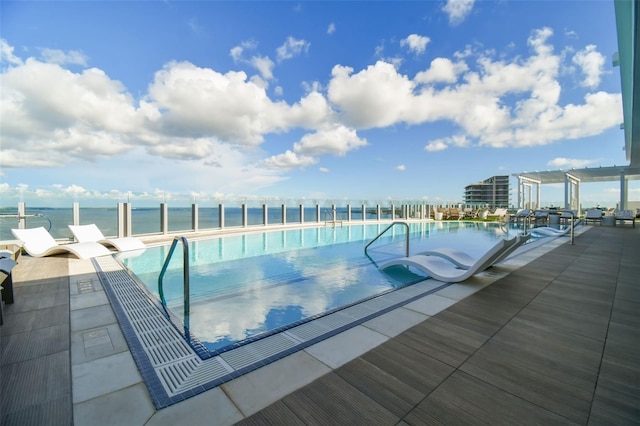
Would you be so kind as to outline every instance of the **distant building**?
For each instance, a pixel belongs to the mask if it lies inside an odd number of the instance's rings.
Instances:
[[[466,206],[475,207],[487,207],[491,209],[498,208],[508,208],[510,204],[509,202],[510,192],[510,184],[509,175],[503,176],[494,176],[476,184],[472,184],[465,187],[464,200]]]

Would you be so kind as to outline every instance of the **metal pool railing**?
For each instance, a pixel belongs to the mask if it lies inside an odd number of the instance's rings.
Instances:
[[[406,257],[409,257],[409,242],[410,230],[409,225],[405,222],[393,222],[382,231],[366,245],[364,249],[365,255],[369,256],[367,252],[368,247],[374,243],[378,239],[390,229],[396,225],[404,225],[406,229]]]
[[[189,259],[188,242],[185,236],[175,237],[165,260],[158,278],[158,290],[162,305],[166,312],[167,307],[163,289],[163,279],[173,254],[178,242],[182,242],[183,248],[183,278],[184,300],[183,312],[184,316],[184,320],[183,320],[185,329],[188,333],[189,327],[190,301],[189,279],[190,275],[189,270]]]

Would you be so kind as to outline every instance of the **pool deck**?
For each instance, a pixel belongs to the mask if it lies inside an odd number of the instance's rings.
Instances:
[[[567,237],[560,237],[473,278],[388,313],[199,395],[161,410],[155,409],[91,262],[62,256],[35,259],[24,255],[14,270],[15,303],[4,307],[4,324],[0,328],[2,355],[0,366],[1,425],[65,425],[284,424],[579,424],[640,424],[640,227],[586,227],[571,246]]]

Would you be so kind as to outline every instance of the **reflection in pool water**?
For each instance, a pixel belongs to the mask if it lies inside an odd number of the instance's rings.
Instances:
[[[211,353],[225,350],[247,339],[270,334],[349,305],[425,279],[406,270],[380,271],[376,265],[393,257],[403,256],[405,248],[405,231],[403,227],[393,228],[369,248],[369,256],[364,255],[364,246],[388,225],[384,224],[337,227],[319,227],[234,235],[189,242],[191,304],[189,322],[190,334]],[[464,250],[473,255],[479,255],[497,239],[512,237],[519,231],[494,223],[431,222],[410,224],[410,253],[438,247],[452,247]],[[138,256],[123,256],[121,260],[156,297],[158,277],[169,246],[149,247]],[[164,292],[168,308],[182,322],[183,292],[182,258],[177,247],[164,279]]]

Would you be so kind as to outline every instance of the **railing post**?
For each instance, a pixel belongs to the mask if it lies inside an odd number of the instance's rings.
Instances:
[[[124,203],[118,203],[117,208],[117,223],[118,229],[117,234],[119,238],[121,238],[125,236],[126,223]]]
[[[224,204],[220,204],[218,205],[219,211],[219,225],[220,229],[223,229],[225,225],[225,218],[224,216],[225,212],[224,208]]]
[[[351,220],[351,205],[349,204],[347,204],[347,220],[350,224]]]
[[[363,204],[361,205],[362,213],[362,220],[365,221],[366,221],[366,208],[365,204]]]
[[[316,204],[316,222],[319,223],[321,219],[320,210],[320,205],[318,204]]]
[[[264,203],[262,207],[263,213],[263,225],[266,226],[268,225],[268,207],[266,203]]]
[[[574,212],[570,212],[571,216],[571,220],[570,224],[571,228],[570,231],[570,235],[571,245],[574,245],[574,229],[575,217],[573,213]]]
[[[376,207],[376,217],[377,221],[380,221],[381,217],[381,209],[379,204],[377,204]]]
[[[242,226],[246,228],[248,225],[248,217],[247,206],[246,204],[242,204]]]
[[[74,201],[72,209],[73,213],[73,225],[77,226],[78,225],[80,224],[79,204],[79,203]]]
[[[19,202],[18,205],[18,228],[21,229],[25,229],[26,227],[26,206],[25,202]]]
[[[300,223],[302,224],[304,221],[304,205],[302,204],[300,204],[299,207]]]
[[[199,213],[198,206],[196,203],[192,204],[192,229],[194,232],[198,232],[199,228]]]
[[[160,203],[160,232],[164,235],[168,234],[168,204],[164,203]]]
[[[128,236],[132,236],[132,207],[131,203],[127,202],[128,203],[124,203],[124,213],[125,217],[124,221],[125,225],[125,236],[130,237]]]
[[[284,204],[283,203],[281,207],[282,211],[282,224],[286,224],[287,223],[286,216],[286,205]]]

